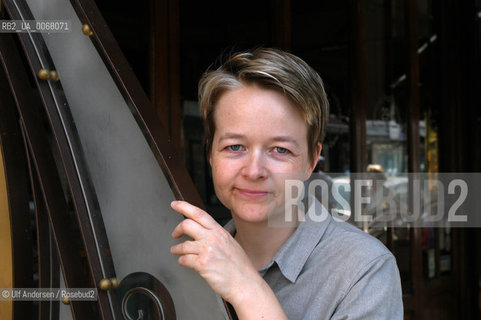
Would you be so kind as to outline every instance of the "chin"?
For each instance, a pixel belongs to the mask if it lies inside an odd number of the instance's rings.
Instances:
[[[259,204],[254,205],[250,205],[234,206],[231,211],[233,215],[234,215],[239,219],[246,222],[255,223],[259,223],[267,221],[268,217],[269,208],[265,205],[257,205]]]

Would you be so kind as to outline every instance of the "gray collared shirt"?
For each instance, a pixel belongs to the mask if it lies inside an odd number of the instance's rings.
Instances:
[[[380,241],[350,224],[334,220],[318,201],[313,212],[311,207],[306,215],[305,220],[279,250],[271,261],[258,271],[270,286],[276,295],[289,319],[350,319],[403,319],[403,306],[399,272],[393,255]],[[231,221],[224,227],[231,233],[235,232],[235,225]]]

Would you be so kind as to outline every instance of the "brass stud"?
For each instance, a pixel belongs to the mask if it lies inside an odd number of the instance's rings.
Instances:
[[[68,296],[64,295],[63,295],[61,300],[63,304],[67,305],[71,303],[70,302]]]
[[[51,70],[50,73],[50,79],[55,82],[59,81],[59,76],[57,72],[55,71],[57,70]]]
[[[82,27],[82,31],[85,35],[90,36],[94,35],[93,34],[93,33],[89,25],[87,24],[83,24]]]
[[[111,283],[113,289],[115,289],[119,288],[120,284],[118,280],[116,279],[118,278],[113,277],[115,278],[112,278],[110,279]]]
[[[38,71],[38,77],[43,80],[47,80],[49,79],[51,75],[49,71],[50,70],[48,70],[44,68],[43,68]]]
[[[101,279],[99,283],[99,287],[102,291],[106,291],[112,288],[112,283],[110,279],[104,278],[105,279]]]

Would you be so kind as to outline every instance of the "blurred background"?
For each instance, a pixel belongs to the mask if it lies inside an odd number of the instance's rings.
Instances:
[[[337,1],[277,0],[229,2],[217,0],[211,1],[150,0],[121,3],[113,0],[97,0],[97,5],[168,134],[173,146],[179,154],[209,212],[221,223],[229,220],[229,214],[215,196],[203,144],[203,128],[197,102],[197,83],[201,75],[224,54],[260,46],[281,48],[301,57],[317,71],[324,81],[330,104],[327,134],[317,168],[334,183],[349,184],[353,173],[379,173],[387,181],[385,186],[391,190],[411,196],[405,174],[419,172],[435,177],[438,172],[481,172],[481,105],[479,101],[481,86],[481,0],[379,0]],[[481,319],[481,232],[475,228],[396,228],[384,226],[380,228],[364,228],[382,241],[396,256],[401,275],[404,297],[405,319]],[[349,202],[352,194],[342,194]]]

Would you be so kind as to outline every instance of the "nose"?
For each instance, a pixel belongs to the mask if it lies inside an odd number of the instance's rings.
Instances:
[[[250,153],[248,157],[246,157],[246,162],[243,168],[243,175],[247,178],[253,180],[261,180],[267,178],[267,168],[265,164],[265,158],[261,151],[255,151]]]

